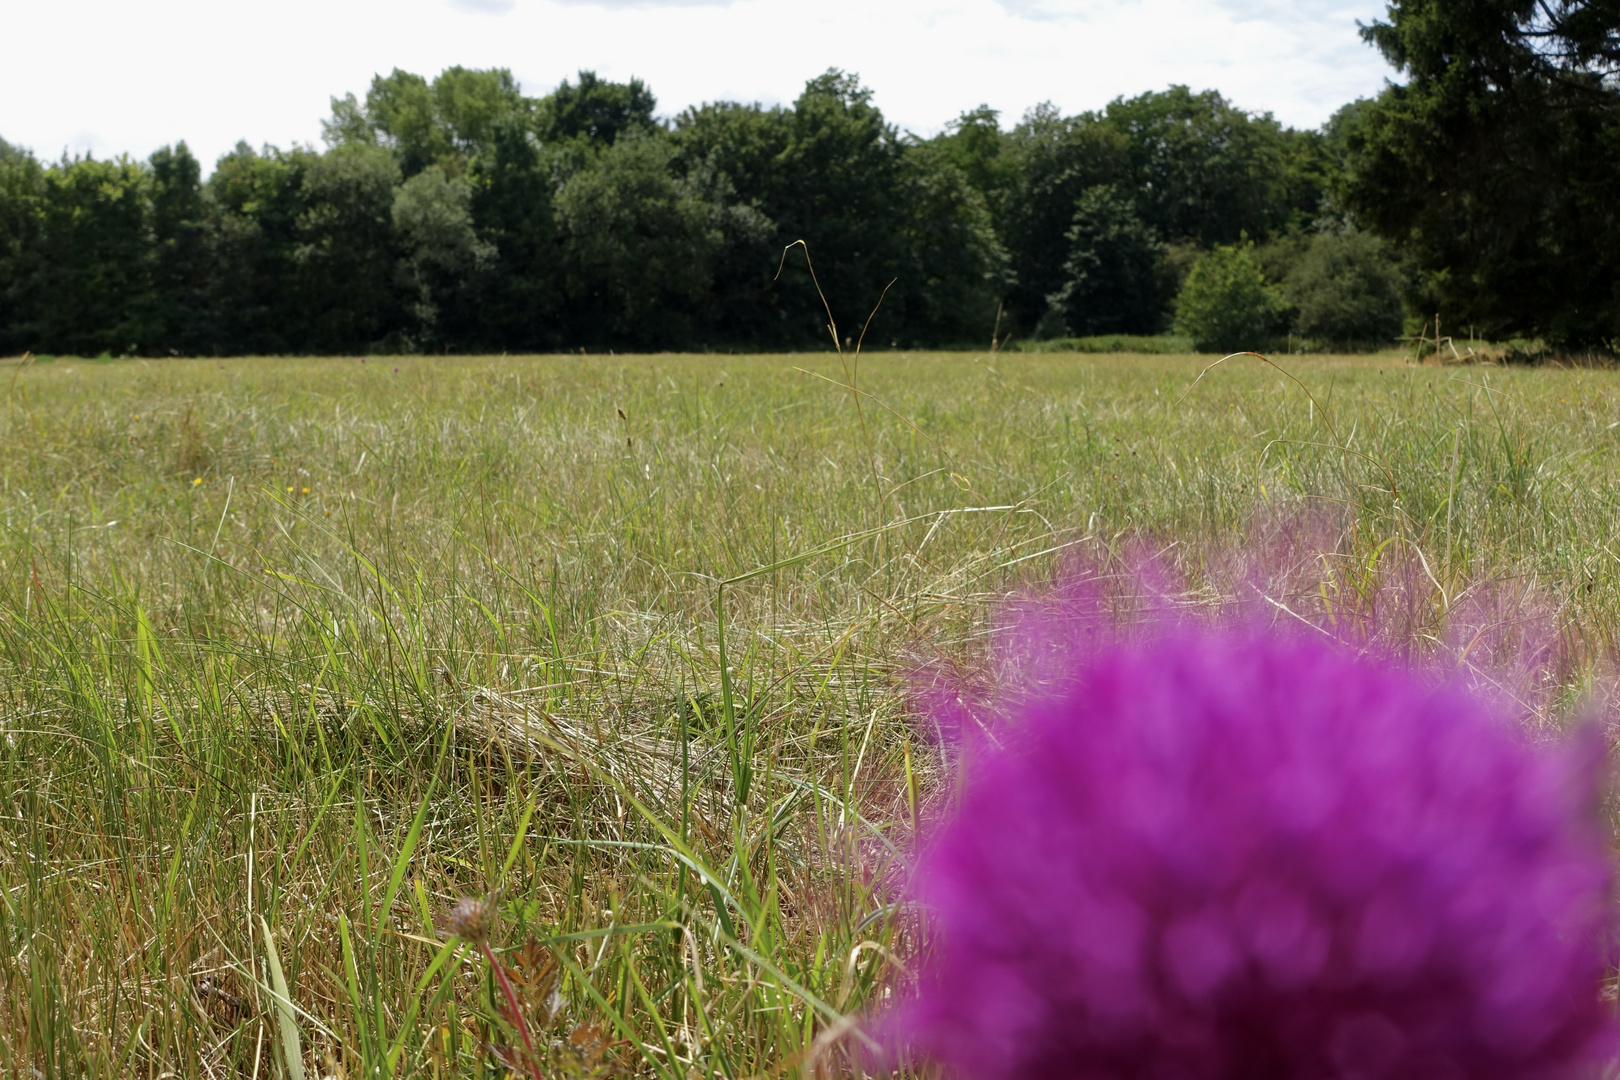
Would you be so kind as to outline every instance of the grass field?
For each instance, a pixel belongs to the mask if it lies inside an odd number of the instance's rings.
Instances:
[[[47,362],[0,369],[0,1073],[49,1077],[497,1075],[483,1041],[515,1047],[487,961],[444,932],[457,898],[499,891],[497,929],[548,1075],[618,1073],[734,1079],[834,1068],[856,1017],[901,977],[920,928],[894,892],[917,821],[950,795],[950,767],[905,716],[907,675],[924,659],[980,660],[998,596],[1050,578],[1066,557],[1150,545],[1191,576],[1266,521],[1311,521],[1331,556],[1304,563],[1322,605],[1348,605],[1391,566],[1420,567],[1427,598],[1413,634],[1440,634],[1449,601],[1482,582],[1516,581],[1556,612],[1572,662],[1558,669],[1565,703],[1597,672],[1620,630],[1620,564],[1613,549],[1620,475],[1620,375],[1606,371],[1414,367],[1395,355],[1293,359],[1314,401],[1275,369],[1240,358],[1193,382],[1208,356],[885,354],[863,359],[854,395],[835,356]]]

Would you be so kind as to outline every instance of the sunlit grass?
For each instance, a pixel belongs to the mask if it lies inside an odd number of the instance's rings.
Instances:
[[[1397,356],[1294,359],[1314,404],[1274,369],[1235,359],[1188,391],[1207,357],[887,353],[863,358],[854,397],[834,356],[44,362],[0,375],[0,879],[0,1070],[60,1075],[288,1076],[291,1044],[306,1075],[473,1075],[496,1068],[480,1040],[514,1046],[486,961],[443,924],[457,898],[499,892],[494,944],[545,993],[555,963],[557,1015],[531,1002],[548,1070],[739,1078],[834,1062],[856,1016],[897,979],[918,927],[892,893],[915,822],[950,786],[935,749],[905,722],[905,678],[920,659],[979,657],[996,596],[1049,575],[1066,553],[1152,544],[1195,573],[1200,552],[1242,536],[1257,514],[1323,514],[1340,528],[1335,551],[1367,568],[1397,535],[1449,595],[1483,578],[1526,577],[1559,601],[1568,633],[1605,647],[1617,629],[1616,477],[1620,464],[1620,377],[1612,372],[1409,366]]]

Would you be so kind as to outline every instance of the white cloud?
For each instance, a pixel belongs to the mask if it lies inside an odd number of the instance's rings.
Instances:
[[[584,67],[616,80],[638,75],[651,85],[666,115],[705,100],[791,102],[807,79],[833,66],[859,73],[888,117],[903,128],[930,134],[966,109],[988,102],[1010,120],[1044,99],[1071,113],[1172,83],[1218,89],[1244,108],[1273,111],[1285,123],[1315,126],[1344,102],[1379,89],[1387,69],[1357,35],[1355,21],[1382,15],[1382,0],[888,0],[425,0],[284,0],[274,9],[196,0],[83,0],[71,5],[2,0],[11,50],[0,74],[0,136],[53,157],[65,147],[142,155],[183,137],[207,164],[237,142],[318,145],[330,95],[363,94],[373,74],[399,67],[431,76],[449,65],[510,67],[530,94],[543,93]]]
[[[1060,22],[1086,19],[1097,5],[1075,2],[1071,0],[998,0],[999,5],[1011,14],[1025,19]]]
[[[555,0],[556,3],[568,6],[585,6],[616,10],[674,7],[712,7],[721,8],[731,6],[734,0]]]

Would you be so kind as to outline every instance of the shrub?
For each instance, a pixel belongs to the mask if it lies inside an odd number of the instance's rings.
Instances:
[[[1275,333],[1285,304],[1277,288],[1267,283],[1250,241],[1240,245],[1220,246],[1199,259],[1190,270],[1176,301],[1175,332],[1191,339],[1197,351],[1233,352],[1260,348]]]
[[[1295,330],[1302,336],[1336,342],[1386,342],[1398,336],[1402,328],[1402,272],[1381,240],[1364,231],[1318,234],[1287,276],[1284,289],[1295,310]]]

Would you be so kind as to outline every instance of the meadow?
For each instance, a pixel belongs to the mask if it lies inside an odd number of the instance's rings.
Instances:
[[[1620,630],[1620,562],[1612,548],[1620,499],[1620,374],[1608,370],[1414,365],[1398,354],[1229,361],[1198,379],[1210,356],[894,352],[861,357],[858,372],[835,355],[40,361],[0,373],[0,1054],[5,1076],[497,1076],[518,1043],[487,961],[445,921],[461,897],[495,897],[494,945],[506,959],[547,1075],[772,1076],[836,1071],[859,1038],[858,1021],[902,984],[927,926],[899,895],[909,845],[952,790],[954,761],[911,713],[913,672],[934,661],[981,674],[1001,599],[1052,580],[1081,556],[1098,565],[1149,550],[1186,577],[1190,602],[1219,599],[1218,554],[1274,540],[1297,522],[1287,615],[1357,610],[1394,573],[1421,594],[1405,627],[1417,647],[1442,639],[1453,600],[1500,585],[1554,613],[1563,660],[1539,716],[1556,725],[1602,673]]]

